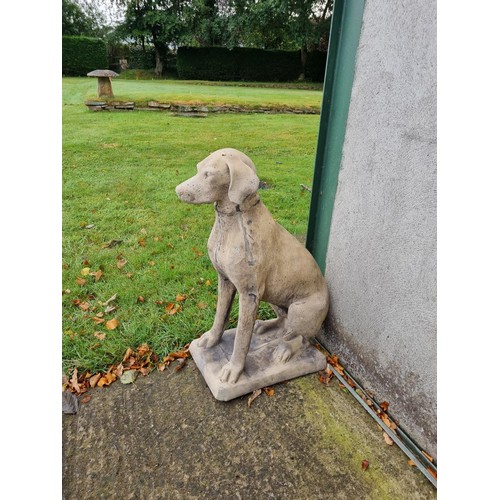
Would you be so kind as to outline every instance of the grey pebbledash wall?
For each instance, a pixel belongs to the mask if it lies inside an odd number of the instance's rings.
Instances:
[[[437,410],[436,381],[436,5],[434,0],[402,0],[398,2],[366,0],[338,184],[332,219],[325,272],[330,287],[331,310],[321,339],[365,387],[373,391],[378,401],[390,402],[389,411],[406,431],[425,449],[436,457],[436,414]]]

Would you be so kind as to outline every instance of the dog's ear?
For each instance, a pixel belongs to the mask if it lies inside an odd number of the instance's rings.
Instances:
[[[230,201],[239,205],[242,204],[247,197],[257,192],[259,185],[259,180],[252,168],[239,159],[228,157],[226,159],[230,174],[230,184],[228,194]]]

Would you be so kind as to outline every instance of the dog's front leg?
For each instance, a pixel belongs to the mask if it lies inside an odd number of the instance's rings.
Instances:
[[[215,318],[212,328],[208,331],[200,338],[199,347],[210,348],[218,344],[224,332],[224,329],[229,317],[231,306],[235,295],[236,289],[232,282],[228,279],[219,274],[218,277],[218,297]]]
[[[246,358],[249,348],[257,315],[259,301],[256,294],[252,293],[240,293],[239,302],[239,316],[233,351],[230,361],[223,367],[220,378],[221,382],[227,382],[236,383],[240,376],[244,368]]]

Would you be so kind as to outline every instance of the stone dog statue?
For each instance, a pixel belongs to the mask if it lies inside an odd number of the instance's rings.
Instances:
[[[328,312],[329,302],[327,286],[319,268],[311,255],[298,240],[277,223],[259,198],[258,192],[259,182],[254,165],[250,158],[238,150],[228,148],[215,151],[197,165],[198,173],[176,187],[176,194],[182,201],[193,204],[215,203],[216,218],[208,243],[209,256],[218,274],[218,298],[215,318],[212,328],[197,340],[199,346],[209,349],[217,345],[221,340],[236,290],[239,294],[239,314],[232,355],[220,372],[219,378],[221,382],[236,383],[243,371],[252,336],[271,332],[276,339],[272,359],[277,363],[286,363],[299,351],[309,344],[308,340],[317,334]],[[260,301],[268,302],[276,313],[277,318],[265,321],[256,321]]]

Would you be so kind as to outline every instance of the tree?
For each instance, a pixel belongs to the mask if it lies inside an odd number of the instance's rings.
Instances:
[[[97,27],[93,19],[83,11],[82,7],[74,1],[70,0],[62,0],[62,35],[65,36],[93,36]]]
[[[169,47],[177,47],[185,32],[185,19],[184,10],[188,4],[188,0],[117,0],[117,2],[125,7],[125,20],[117,30],[123,34],[142,44],[150,43],[154,46],[156,63],[155,74],[161,76],[163,69],[166,53]]]

